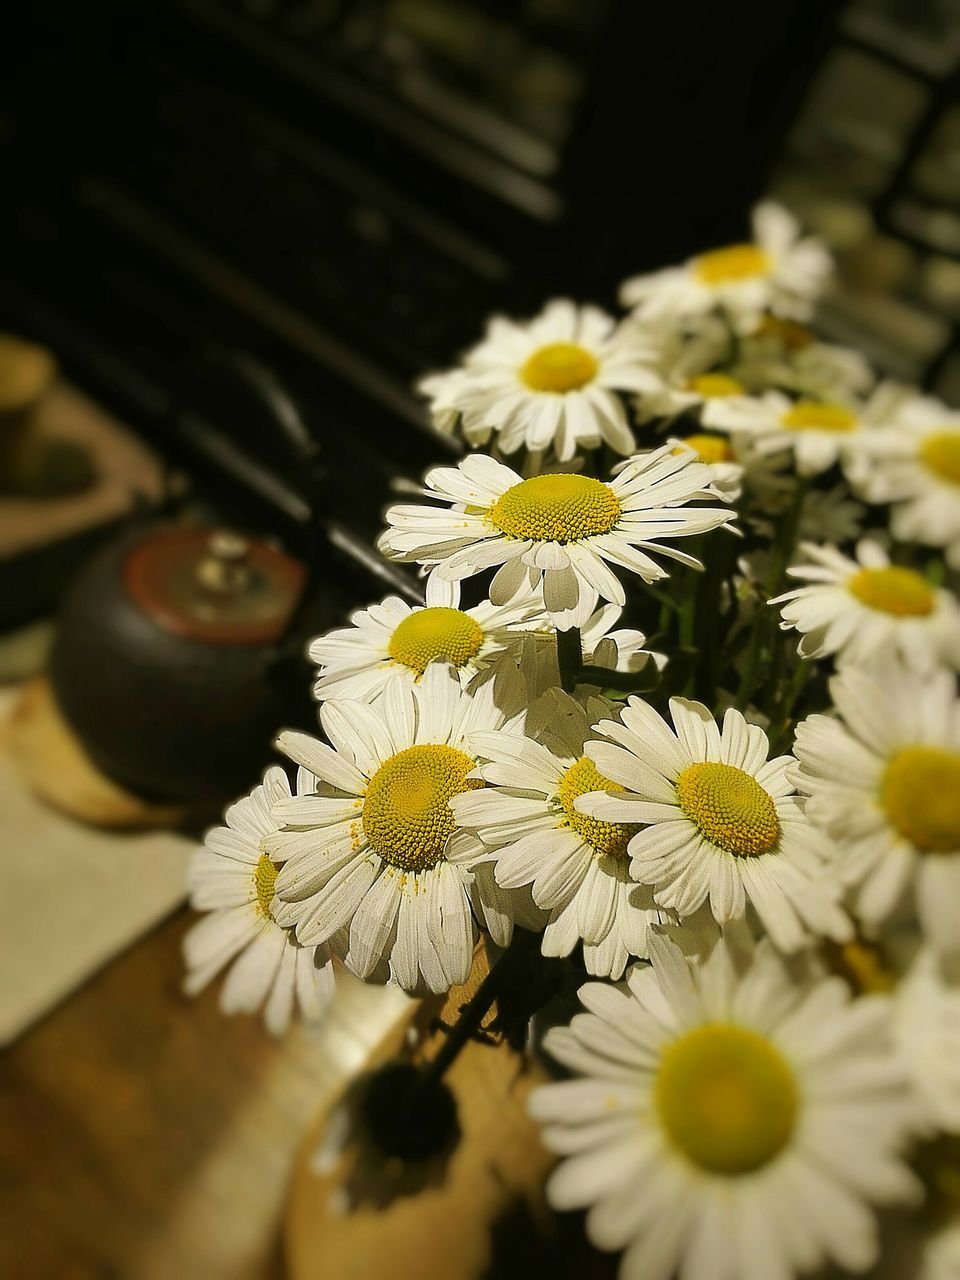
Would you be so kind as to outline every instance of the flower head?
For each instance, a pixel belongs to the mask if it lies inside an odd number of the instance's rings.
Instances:
[[[892,666],[869,673],[848,667],[829,682],[837,716],[811,715],[797,727],[796,752],[800,766],[792,775],[799,789],[808,795],[807,815],[835,839],[842,856],[837,870],[854,892],[853,909],[868,929],[875,929],[892,915],[912,889],[920,924],[932,945],[942,953],[960,950],[960,706],[953,677],[945,671],[918,673]]]
[[[277,830],[271,807],[290,797],[290,786],[283,770],[274,766],[266,771],[262,783],[226,809],[225,825],[212,828],[191,861],[188,880],[193,908],[211,913],[191,929],[184,939],[184,955],[188,971],[184,987],[191,996],[202,990],[223,967],[231,965],[219,999],[223,1013],[254,1012],[263,1005],[266,1027],[275,1035],[287,1030],[296,1005],[308,1021],[321,1019],[333,993],[334,979],[330,953],[324,945],[300,945],[289,930],[276,922],[275,884],[279,868],[266,851],[268,840]]]
[[[913,541],[944,548],[951,567],[960,569],[960,414],[933,398],[913,396],[904,391],[890,430],[884,437],[885,448],[876,451],[872,459],[872,470],[862,483],[863,494],[870,502],[892,502],[891,529],[897,540]]]
[[[425,607],[411,606],[396,596],[389,596],[377,604],[351,614],[349,627],[335,629],[313,640],[308,655],[321,668],[314,689],[314,697],[374,700],[381,695],[388,681],[398,674],[411,681],[420,681],[431,661],[444,661],[454,668],[464,689],[522,640],[526,627],[548,622],[540,592],[525,590],[518,597],[498,607],[486,600],[466,610],[459,607],[459,584],[439,584],[435,578],[429,578]]]
[[[485,445],[495,434],[500,449],[510,454],[522,447],[537,453],[551,448],[560,461],[570,461],[578,450],[606,444],[620,454],[630,454],[636,446],[619,393],[655,390],[660,381],[651,367],[656,350],[636,326],[619,324],[596,307],[578,307],[566,299],[550,302],[539,316],[525,325],[499,316],[490,321],[484,341],[467,353],[462,366],[445,374],[433,374],[422,380],[418,388],[431,399],[432,420],[442,429],[451,429],[459,414],[466,439],[473,445]]]
[[[942,663],[960,666],[960,609],[951,593],[936,587],[915,569],[892,564],[877,542],[863,538],[856,548],[856,559],[844,555],[834,547],[804,543],[800,545],[809,562],[789,567],[788,574],[811,584],[793,589],[769,602],[781,605],[782,630],[795,629],[802,634],[798,650],[803,657],[817,659],[836,654],[838,664],[864,663],[887,655],[901,658],[909,667],[926,671]]]
[[[389,974],[402,989],[441,992],[466,979],[471,964],[476,934],[471,905],[501,946],[509,940],[515,918],[525,919],[521,894],[511,899],[494,884],[493,877],[468,870],[478,841],[458,825],[450,803],[454,796],[481,786],[473,742],[476,732],[502,728],[520,733],[525,697],[517,679],[510,716],[494,700],[492,679],[482,680],[470,694],[464,693],[454,672],[444,663],[430,663],[418,684],[395,675],[375,705],[349,700],[327,701],[320,710],[321,724],[333,747],[300,732],[282,732],[277,745],[318,780],[316,787],[277,805],[273,813],[280,830],[268,844],[272,855],[284,864],[277,878],[277,918],[294,927],[302,943],[324,942],[348,930],[345,964],[361,978]]]
[[[777,947],[796,951],[813,933],[845,940],[851,925],[838,904],[840,885],[832,868],[833,846],[807,819],[787,773],[796,762],[789,756],[768,760],[769,745],[765,733],[732,708],[725,713],[722,732],[705,706],[676,697],[669,701],[674,730],[644,701],[632,696],[621,713],[620,722],[603,720],[593,728],[612,741],[588,741],[584,751],[616,789],[580,796],[575,807],[589,817],[636,827],[629,843],[630,873],[635,881],[652,886],[655,902],[683,918],[693,915],[707,901],[718,924],[743,918],[749,901]]]
[[[752,328],[765,309],[802,319],[808,316],[813,302],[832,272],[832,262],[823,244],[812,238],[801,238],[797,222],[784,208],[766,201],[755,208],[753,215],[753,240],[704,252],[680,265],[626,280],[621,290],[621,300],[643,320],[684,319],[721,307],[747,328]]]
[[[882,386],[863,404],[852,398],[831,400],[807,398],[791,399],[781,391],[771,390],[759,395],[712,399],[705,405],[702,417],[705,426],[749,440],[751,448],[761,455],[785,455],[792,459],[798,473],[804,476],[817,475],[839,463],[849,483],[856,485],[863,481],[877,451],[888,447],[888,436],[884,430],[890,423],[895,397],[890,387]]]
[[[765,948],[741,957],[722,939],[702,964],[691,964],[675,943],[654,933],[651,939],[652,968],[633,968],[626,994],[597,983],[580,988],[587,1011],[546,1036],[545,1049],[578,1078],[539,1088],[529,1102],[547,1145],[565,1158],[548,1182],[548,1198],[557,1209],[587,1208],[587,1234],[600,1249],[626,1249],[620,1273],[623,1279],[741,1280],[745,1277],[789,1277],[830,1260],[859,1271],[877,1258],[877,1232],[872,1205],[919,1199],[919,1186],[898,1155],[908,1135],[909,1095],[889,1038],[889,1001],[879,996],[852,1001],[840,979],[798,980]]]
[[[456,468],[436,468],[426,475],[426,494],[448,504],[444,509],[407,504],[390,508],[379,548],[390,558],[428,565],[442,580],[458,581],[494,566],[500,566],[490,586],[490,600],[498,606],[542,582],[545,607],[555,626],[564,630],[584,624],[602,598],[620,605],[626,603],[624,589],[608,565],[626,568],[650,583],[667,575],[647,553],[654,552],[700,568],[699,561],[662,542],[712,530],[734,518],[730,509],[687,505],[714,495],[712,470],[687,449],[678,454],[667,446],[630,460],[609,483],[578,474],[544,474],[524,480],[514,471],[484,455],[467,456]]]
[[[821,342],[809,328],[794,321],[768,314],[761,317],[755,328],[741,338],[736,373],[750,391],[759,392],[775,388],[788,391],[801,398],[822,402],[844,402],[869,391],[874,381],[874,374],[869,364],[858,351],[844,346]]]
[[[541,946],[545,955],[567,956],[582,938],[584,962],[589,973],[619,979],[630,957],[647,956],[647,927],[671,917],[654,905],[649,891],[630,879],[627,846],[634,828],[586,817],[574,807],[578,796],[609,785],[585,753],[592,720],[613,710],[603,699],[590,699],[585,707],[555,687],[531,710],[530,718],[541,727],[540,740],[499,733],[480,734],[476,744],[485,761],[480,770],[487,785],[483,790],[458,795],[451,803],[458,820],[479,833],[499,886],[510,889],[530,885],[535,904],[550,912]]]

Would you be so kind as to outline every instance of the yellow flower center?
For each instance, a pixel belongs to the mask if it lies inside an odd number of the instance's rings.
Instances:
[[[578,812],[575,807],[575,802],[578,797],[591,792],[604,790],[623,791],[624,787],[610,781],[599,772],[590,757],[584,756],[566,770],[558,789],[558,798],[565,814],[564,825],[570,827],[589,843],[598,855],[612,857],[626,857],[628,842],[640,827],[633,825],[602,821]]]
[[[815,336],[810,329],[794,321],[768,314],[763,317],[755,332],[756,336],[766,336],[776,338],[787,350],[796,351],[805,349],[814,343]]]
[[[897,566],[859,569],[849,580],[848,589],[854,596],[869,608],[899,617],[914,617],[927,616],[933,611],[936,601],[935,591],[923,576],[914,570]]]
[[[752,243],[741,243],[708,252],[697,257],[694,262],[695,275],[704,284],[712,286],[768,275],[772,264],[769,255],[762,249]]]
[[[546,474],[522,481],[504,492],[489,509],[488,518],[498,529],[512,537],[539,541],[574,542],[590,536],[607,533],[614,527],[621,515],[620,503],[607,485],[595,479],[577,474]]]
[[[578,344],[560,341],[544,345],[532,353],[521,367],[520,378],[530,389],[541,392],[563,393],[576,390],[593,380],[598,370],[598,362],[592,354]]]
[[[857,416],[843,405],[810,400],[799,400],[781,416],[781,424],[788,429],[798,431],[812,430],[836,433],[847,433],[855,430],[857,426]]]
[[[745,394],[745,389],[742,383],[732,376],[719,372],[701,374],[689,379],[687,385],[688,389],[706,398],[720,398]]]
[[[960,431],[946,431],[932,434],[926,437],[920,449],[920,458],[927,468],[950,483],[960,485]]]
[[[254,871],[254,879],[257,903],[257,913],[268,919],[273,919],[270,907],[275,891],[275,884],[279,868],[265,853],[260,855]]]
[[[427,870],[440,862],[447,839],[455,831],[455,820],[448,802],[456,794],[481,787],[483,782],[466,777],[476,762],[464,753],[446,744],[412,746],[387,759],[370,779],[362,808],[362,826],[368,845],[390,865],[411,872]]]
[[[721,849],[736,856],[748,857],[766,853],[775,848],[780,835],[780,825],[773,799],[754,777],[735,766],[718,762],[703,762],[688,766],[678,777],[676,787],[680,808],[708,840]]]
[[[960,851],[960,752],[939,747],[914,746],[902,749],[893,756],[885,771],[880,788],[881,802],[893,826],[922,852],[941,853]]]
[[[723,436],[704,433],[696,433],[684,438],[684,444],[693,449],[702,461],[713,464],[732,461],[733,455],[729,440]],[[679,448],[673,452],[681,452]]]
[[[731,1176],[750,1173],[769,1163],[787,1146],[795,1127],[799,1105],[798,1091],[793,1071],[777,1048],[762,1036],[741,1026],[715,1023],[704,1025],[682,1036],[664,1051],[656,1077],[654,1091],[655,1106],[669,1138],[691,1162],[710,1173]]]
[[[433,659],[445,659],[460,668],[479,652],[484,638],[482,629],[473,618],[458,609],[446,607],[429,607],[412,613],[397,626],[390,639],[388,650],[390,657],[421,675]]]

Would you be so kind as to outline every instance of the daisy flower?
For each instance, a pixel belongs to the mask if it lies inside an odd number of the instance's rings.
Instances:
[[[661,338],[662,348],[658,369],[662,378],[662,386],[635,398],[634,405],[637,418],[641,423],[659,417],[674,416],[702,406],[706,401],[715,397],[742,396],[748,394],[748,387],[731,371],[722,367],[731,354],[731,337],[729,327],[717,317],[707,316],[701,318],[694,332],[672,330]]]
[[[547,1183],[548,1200],[558,1210],[587,1209],[586,1230],[595,1246],[624,1252],[619,1275],[629,1280],[784,1280],[830,1261],[860,1272],[879,1255],[874,1205],[919,1200],[920,1186],[899,1156],[907,1134],[908,1097],[899,1064],[889,1045],[889,1001],[882,997],[852,998],[840,978],[796,980],[773,952],[761,945],[751,957],[741,957],[722,939],[702,964],[690,963],[675,943],[651,930],[651,967],[634,967],[625,993],[604,984],[586,984],[578,994],[587,1011],[545,1036],[544,1048],[577,1078],[539,1087],[528,1103],[547,1146],[564,1158]]]
[[[814,238],[801,238],[798,222],[784,209],[770,201],[759,204],[753,212],[753,240],[712,250],[687,260],[684,264],[629,279],[621,287],[622,304],[634,308],[639,319],[647,321],[693,317],[721,307],[746,328],[753,328],[760,314],[767,309],[802,319],[810,315],[811,305],[832,273],[832,261],[825,247]]]
[[[856,559],[843,555],[836,547],[802,543],[800,548],[810,562],[789,567],[788,575],[811,583],[772,599],[769,603],[781,605],[781,630],[797,630],[803,636],[797,650],[804,658],[818,659],[835,654],[838,664],[861,664],[883,654],[894,654],[916,670],[928,670],[941,663],[960,666],[960,609],[950,592],[935,587],[916,570],[893,564],[875,540],[863,539],[856,546]]]
[[[763,316],[754,331],[741,339],[737,375],[753,392],[777,388],[817,401],[845,401],[850,397],[868,392],[876,379],[868,362],[858,351],[841,345],[824,343],[807,326],[768,313]]]
[[[798,474],[813,477],[839,463],[850,484],[860,484],[868,474],[874,452],[886,443],[887,437],[881,428],[890,426],[894,395],[888,386],[882,386],[864,403],[837,400],[793,399],[774,389],[758,396],[715,398],[705,404],[702,415],[703,426],[748,437],[752,448],[759,454],[791,454]]]
[[[894,1033],[905,1072],[912,1085],[921,1117],[928,1132],[940,1130],[960,1134],[960,988],[949,984],[942,973],[940,959],[930,948],[922,948],[914,959],[909,971],[898,987],[894,999]]]
[[[278,829],[271,813],[272,805],[290,798],[290,787],[284,770],[274,766],[265,772],[262,783],[227,809],[224,826],[213,827],[192,859],[187,877],[193,909],[211,913],[191,929],[183,940],[184,956],[188,971],[184,986],[188,995],[198,994],[225,966],[231,965],[219,999],[224,1014],[256,1012],[263,1005],[265,1025],[276,1036],[287,1031],[296,1005],[306,1021],[320,1020],[334,992],[334,976],[329,951],[325,946],[301,945],[276,920],[274,891],[279,868],[265,850],[266,841]]]
[[[522,638],[519,626],[547,620],[540,592],[526,591],[500,607],[485,600],[471,609],[459,609],[459,584],[453,584],[454,596],[437,592],[438,582],[432,577],[427,582],[426,607],[412,607],[395,595],[350,615],[350,626],[333,630],[311,642],[308,656],[321,668],[313,690],[316,699],[343,698],[373,701],[382,694],[386,682],[398,673],[410,681],[419,681],[430,663],[441,659],[455,668],[462,687],[467,688],[475,678]],[[438,603],[440,599],[457,603]]]
[[[593,697],[585,706],[557,688],[542,697],[538,715],[530,714],[544,726],[539,740],[496,732],[478,735],[474,742],[485,761],[480,770],[487,787],[454,797],[450,804],[459,823],[477,831],[487,848],[495,854],[494,871],[498,885],[509,890],[531,885],[534,903],[550,912],[542,942],[543,955],[568,956],[581,939],[587,972],[619,980],[630,956],[647,956],[647,928],[668,918],[653,904],[649,891],[630,880],[626,845],[636,828],[587,818],[573,804],[579,795],[614,785],[600,775],[584,750],[592,720],[612,712],[612,704]]]
[[[706,900],[718,924],[743,918],[749,901],[775,944],[786,952],[798,949],[812,934],[847,940],[851,925],[839,906],[840,886],[830,864],[834,855],[831,843],[804,815],[801,801],[787,775],[795,761],[791,755],[768,760],[769,744],[765,733],[732,708],[726,711],[721,732],[706,706],[680,698],[670,699],[673,732],[649,704],[631,696],[617,721],[603,720],[593,728],[613,741],[589,741],[584,750],[601,774],[620,789],[581,796],[574,804],[587,817],[642,827],[629,839],[630,873],[635,881],[652,887],[656,904],[675,911],[681,920],[694,914]]]
[[[626,568],[650,583],[668,575],[646,552],[656,552],[700,569],[700,562],[659,540],[693,536],[718,527],[735,518],[730,509],[686,505],[715,495],[712,470],[687,451],[675,456],[670,445],[630,460],[609,483],[580,474],[543,474],[525,480],[507,466],[481,454],[467,456],[455,467],[438,467],[427,473],[425,492],[448,506],[398,505],[387,510],[388,527],[378,542],[387,558],[429,566],[441,580],[458,581],[499,565],[489,589],[490,600],[498,606],[542,582],[545,605],[554,625],[561,631],[584,624],[602,598],[623,606],[625,591],[609,565]]]
[[[813,714],[797,727],[795,751],[801,766],[791,776],[808,798],[806,814],[834,837],[843,853],[839,873],[854,890],[853,909],[868,928],[875,929],[893,913],[912,886],[920,923],[931,944],[941,953],[956,950],[960,944],[960,706],[953,677],[945,671],[917,673],[892,667],[870,674],[847,667],[830,682],[830,693],[839,718]]]
[[[863,496],[874,502],[892,502],[891,527],[894,538],[903,541],[915,541],[945,549],[948,564],[960,570],[960,414],[932,398],[905,395],[889,438],[889,447],[877,453],[872,471],[863,485]]]
[[[521,733],[524,697],[517,674],[512,719],[493,702],[492,679],[478,681],[470,695],[463,692],[455,673],[444,663],[431,663],[418,683],[395,676],[385,687],[376,707],[360,701],[328,701],[320,708],[320,721],[331,746],[300,732],[286,731],[279,736],[278,747],[319,780],[318,793],[300,795],[276,804],[274,818],[283,829],[268,842],[271,854],[284,864],[277,879],[276,919],[294,928],[303,945],[325,942],[348,928],[345,964],[363,980],[389,969],[393,980],[405,990],[443,992],[468,977],[477,935],[471,905],[500,946],[508,943],[519,898],[497,888],[489,869],[467,870],[480,842],[458,827],[449,802],[458,793],[481,787],[472,740],[477,732],[499,729]]]
[[[500,449],[509,454],[523,446],[532,453],[552,449],[560,461],[569,461],[578,450],[606,444],[619,454],[631,454],[635,443],[620,394],[655,390],[660,381],[651,367],[656,348],[637,326],[621,324],[593,306],[579,307],[567,300],[554,300],[534,319],[524,325],[499,316],[490,320],[484,341],[467,353],[462,368],[422,380],[418,390],[431,398],[431,417],[444,430],[455,411],[461,415],[463,434],[472,445],[485,444],[496,433]]]

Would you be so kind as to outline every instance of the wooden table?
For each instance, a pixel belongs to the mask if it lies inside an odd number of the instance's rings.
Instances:
[[[279,1235],[289,1170],[319,1101],[360,1064],[393,1016],[383,992],[348,980],[334,1015],[319,1033],[299,1028],[277,1044],[252,1017],[224,1018],[217,1009],[215,988],[191,1003],[181,995],[180,941],[192,918],[183,910],[131,948],[0,1057],[0,1275],[6,1280],[154,1280],[212,1280],[282,1276]]]

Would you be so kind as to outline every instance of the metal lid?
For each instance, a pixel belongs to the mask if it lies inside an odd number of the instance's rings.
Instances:
[[[304,566],[263,541],[250,540],[224,530],[189,528],[168,528],[150,536],[129,551],[123,566],[124,585],[133,602],[157,624],[172,633],[191,640],[217,645],[254,645],[271,643],[284,632],[304,585]]]

